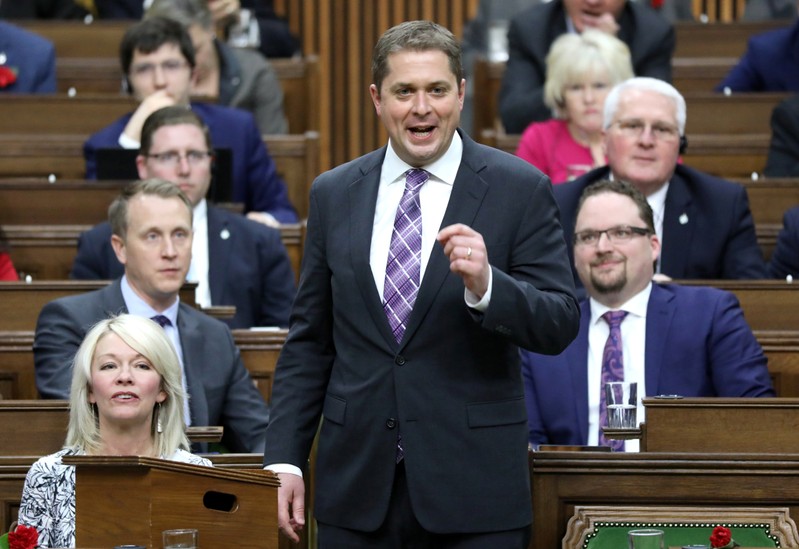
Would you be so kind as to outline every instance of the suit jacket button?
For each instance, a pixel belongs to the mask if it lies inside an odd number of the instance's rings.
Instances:
[[[396,421],[394,418],[390,418],[386,420],[386,427],[389,429],[394,429],[396,426]]]
[[[395,364],[399,365],[400,366],[404,365],[406,363],[406,359],[402,356],[400,355],[395,358]]]

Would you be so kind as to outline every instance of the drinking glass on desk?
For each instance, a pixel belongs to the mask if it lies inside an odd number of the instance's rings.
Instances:
[[[165,530],[162,532],[163,544],[163,549],[199,549],[198,540],[199,534],[197,529],[175,529],[173,530]]]
[[[634,429],[638,427],[637,422],[637,382],[609,382],[605,384],[605,392],[607,408],[607,427],[613,429]]]
[[[628,532],[628,545],[629,549],[664,549],[664,533],[662,530],[652,529],[639,529],[637,530],[632,530]]]

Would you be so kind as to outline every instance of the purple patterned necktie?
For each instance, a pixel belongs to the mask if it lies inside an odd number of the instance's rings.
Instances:
[[[604,385],[609,382],[624,380],[623,354],[620,325],[628,313],[624,311],[609,311],[601,316],[608,324],[610,329],[603,353],[600,389],[599,426],[599,445],[609,446],[616,451],[624,451],[624,440],[610,440],[606,439],[601,429],[602,425],[607,425],[607,406]]]
[[[394,227],[389,248],[384,287],[384,309],[395,338],[398,343],[402,340],[410,314],[418,292],[420,280],[422,220],[419,196],[419,190],[429,177],[428,172],[420,169],[412,169],[407,172],[405,189],[396,212]]]
[[[163,315],[156,315],[150,318],[152,320],[157,323],[163,328],[172,324],[168,317],[167,317]]]

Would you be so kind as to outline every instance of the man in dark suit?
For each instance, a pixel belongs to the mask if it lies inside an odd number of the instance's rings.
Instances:
[[[25,94],[38,93],[56,93],[55,47],[50,41],[31,32],[7,22],[0,20],[0,70],[14,72],[14,82],[6,85],[0,84],[0,92]]]
[[[603,316],[609,311],[626,311],[620,326],[624,380],[638,382],[638,397],[666,394],[688,396],[767,397],[774,395],[764,355],[752,332],[734,295],[718,289],[653,283],[653,264],[660,250],[660,241],[655,233],[652,211],[644,196],[633,187],[621,181],[602,181],[586,188],[580,203],[575,227],[574,250],[576,268],[590,298],[582,302],[580,332],[572,344],[560,355],[552,356],[523,352],[523,367],[531,444],[596,445],[599,439],[599,409],[603,352],[610,330]],[[636,450],[637,442],[627,441],[626,450]],[[639,421],[643,421],[643,410],[639,400]]]
[[[783,92],[788,91],[799,92],[799,18],[793,25],[755,35],[750,38],[745,52],[738,62],[715,88],[716,92],[728,89],[733,92]]]
[[[137,162],[139,177],[143,179],[157,177],[171,181],[180,187],[189,198],[194,208],[194,232],[192,262],[188,280],[198,283],[196,302],[201,306],[232,305],[236,307],[236,315],[226,323],[232,328],[249,328],[255,326],[287,326],[292,302],[295,295],[294,275],[288,255],[281,241],[280,231],[207,204],[206,197],[211,181],[212,158],[207,154],[213,150],[208,128],[194,112],[180,105],[160,109],[148,117],[143,126],[141,147]],[[70,276],[77,279],[113,279],[122,276],[124,269],[113,250],[111,225],[105,222],[80,235],[78,251]]]
[[[559,353],[577,333],[578,316],[565,248],[549,180],[527,162],[474,142],[457,129],[465,89],[458,42],[448,30],[428,21],[408,21],[385,32],[375,48],[371,97],[389,136],[389,145],[319,176],[313,185],[302,274],[288,338],[278,362],[273,394],[275,412],[267,434],[266,467],[280,473],[279,525],[291,538],[303,524],[304,490],[301,475],[323,413],[315,471],[315,517],[319,525],[319,547],[527,547],[531,517],[523,393],[518,352],[519,346],[545,353]]]
[[[648,76],[667,81],[671,81],[671,59],[675,44],[674,30],[668,22],[643,3],[624,0],[554,0],[532,7],[513,18],[508,34],[509,57],[503,78],[499,101],[499,113],[507,133],[521,133],[531,122],[550,119],[553,113],[544,105],[543,95],[546,72],[545,60],[552,42],[565,32],[581,32],[587,28],[596,28],[615,35],[629,47],[635,75]]]
[[[200,116],[209,127],[214,145],[219,148],[231,148],[233,163],[233,201],[243,203],[248,217],[272,226],[297,222],[296,213],[289,201],[285,184],[278,175],[275,164],[269,156],[252,114],[244,111],[208,103],[190,103],[190,86],[195,63],[194,49],[188,32],[177,22],[159,17],[153,17],[131,26],[124,35],[120,49],[121,65],[131,91],[140,103],[134,112],[126,115],[92,135],[84,144],[87,178],[96,178],[96,149],[111,147],[139,148],[143,123],[150,114],[164,106],[187,105]]]
[[[656,79],[636,77],[614,87],[608,95],[604,109],[604,144],[609,166],[596,169],[570,182],[555,186],[554,193],[558,203],[570,253],[578,202],[585,188],[598,181],[611,178],[626,181],[643,193],[654,211],[656,232],[663,248],[656,271],[659,275],[679,279],[752,279],[767,278],[765,263],[758,243],[745,189],[740,185],[705,174],[678,163],[686,116],[685,100],[672,85]],[[580,281],[575,271],[575,282],[579,287]]]
[[[191,261],[192,229],[192,210],[190,200],[172,183],[158,178],[136,182],[126,187],[110,208],[109,217],[114,233],[112,240],[115,253],[125,267],[125,275],[105,288],[80,295],[58,299],[44,306],[38,318],[34,342],[35,371],[37,388],[43,398],[68,398],[71,376],[71,362],[86,332],[98,321],[112,314],[127,313],[153,318],[161,324],[175,347],[183,369],[185,387],[189,396],[188,407],[184,412],[188,425],[220,425],[224,427],[223,445],[233,452],[263,452],[264,435],[269,419],[269,410],[244,366],[229,329],[220,322],[179,301],[178,295]]]
[[[777,104],[772,113],[770,122],[772,135],[764,174],[770,177],[799,177],[799,95],[793,95]]]

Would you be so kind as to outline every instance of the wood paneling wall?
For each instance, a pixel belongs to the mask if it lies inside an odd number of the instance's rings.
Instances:
[[[429,19],[445,26],[460,38],[465,24],[476,13],[478,0],[275,0],[276,11],[287,17],[292,30],[301,38],[304,55],[314,54],[319,57],[320,79],[320,101],[321,167],[325,169],[350,160],[384,144],[387,138],[377,118],[369,95],[371,54],[374,45],[383,31],[405,20]]]

